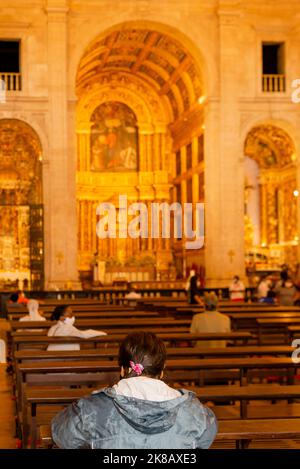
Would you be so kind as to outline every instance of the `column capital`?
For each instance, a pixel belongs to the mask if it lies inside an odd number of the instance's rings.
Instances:
[[[67,15],[69,11],[69,0],[48,0],[45,9],[45,11],[48,17],[48,22],[55,23],[65,22],[66,20]]]

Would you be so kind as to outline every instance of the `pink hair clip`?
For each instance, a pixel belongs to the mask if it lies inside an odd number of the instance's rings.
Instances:
[[[132,361],[130,361],[130,366],[132,369],[137,375],[141,375],[144,369],[144,366],[141,364],[136,364]]]

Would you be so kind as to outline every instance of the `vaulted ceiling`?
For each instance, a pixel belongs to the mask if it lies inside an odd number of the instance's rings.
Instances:
[[[253,158],[262,168],[281,168],[295,162],[295,148],[292,140],[288,134],[282,129],[273,125],[261,125],[253,128],[248,134],[245,143],[245,147],[244,151],[246,156]]]
[[[158,96],[168,100],[173,114],[173,121],[177,120],[183,113],[187,113],[197,105],[199,97],[203,94],[203,89],[200,71],[193,57],[180,43],[172,37],[157,31],[142,28],[132,29],[125,28],[112,32],[105,37],[94,41],[86,51],[80,63],[77,75],[77,95],[81,96],[104,75],[116,71],[129,74],[143,80],[155,90]]]

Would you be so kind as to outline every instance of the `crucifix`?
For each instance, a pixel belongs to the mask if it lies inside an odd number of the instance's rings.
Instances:
[[[64,258],[64,254],[61,252],[57,252],[56,256],[57,262],[60,266]]]
[[[233,262],[233,258],[235,255],[235,251],[231,249],[232,250],[227,251],[229,252],[227,253],[230,259],[231,264]]]

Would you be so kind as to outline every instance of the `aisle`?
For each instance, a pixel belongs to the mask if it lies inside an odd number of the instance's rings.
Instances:
[[[14,419],[14,402],[11,395],[11,379],[5,372],[6,368],[6,364],[0,363],[0,430],[0,449],[16,449],[16,439],[14,439],[15,424]],[[3,337],[4,333],[7,328],[7,322],[4,320],[0,320],[0,337]]]

